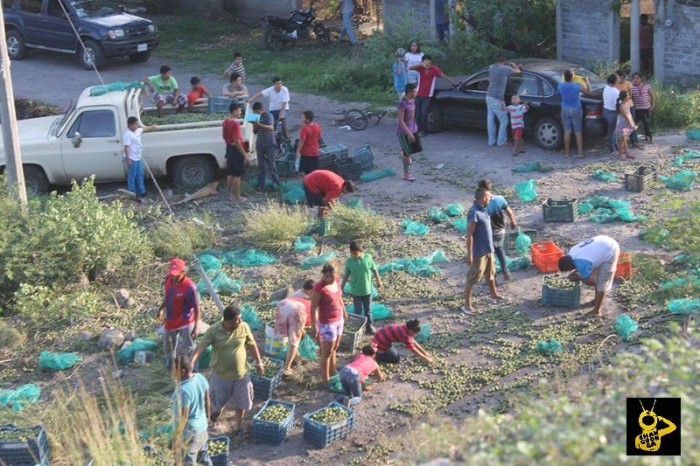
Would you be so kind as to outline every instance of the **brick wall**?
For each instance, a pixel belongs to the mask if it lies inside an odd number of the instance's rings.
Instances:
[[[670,28],[665,28],[665,51],[664,55],[665,81],[686,84],[696,85],[700,74],[700,36],[700,6],[695,6],[691,3],[685,5],[676,3],[672,16],[673,24]]]
[[[416,31],[422,30],[432,36],[433,34],[433,16],[431,13],[431,7],[434,7],[431,0],[384,0],[383,5],[383,14],[385,31],[390,32],[393,25],[401,23],[410,9],[412,12],[411,19],[412,23],[416,25]]]
[[[610,6],[610,0],[564,0],[559,0],[558,28],[560,29],[557,46],[559,59],[589,66],[596,61],[607,61],[611,51],[610,42],[611,31],[610,16],[612,12]],[[619,44],[619,28],[617,26],[618,36],[614,43]]]

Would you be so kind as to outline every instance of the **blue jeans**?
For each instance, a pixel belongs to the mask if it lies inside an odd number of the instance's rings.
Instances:
[[[207,430],[190,437],[185,437],[186,450],[183,460],[183,466],[194,466],[198,465],[213,466],[212,461],[208,452],[208,442],[209,438]]]
[[[617,112],[612,110],[607,109],[603,109],[603,114],[605,119],[607,123],[607,135],[608,149],[611,153],[617,150],[617,143],[615,133],[617,122]]]
[[[362,314],[366,315],[367,319],[367,326],[373,325],[371,307],[372,301],[370,293],[369,295],[361,296],[352,295],[353,298],[354,314],[362,315]]]
[[[352,44],[357,44],[357,38],[355,34],[354,29],[352,22],[352,18],[354,14],[354,11],[350,13],[343,12],[342,19],[342,29],[338,40],[342,41],[346,35],[346,33]]]
[[[144,178],[143,164],[141,160],[137,161],[131,160],[131,163],[128,169],[127,178],[127,186],[128,190],[138,195],[144,196],[146,193]]]
[[[486,96],[487,112],[487,122],[488,144],[492,146],[496,144],[500,146],[506,144],[507,138],[508,114],[503,108],[503,100],[496,99],[488,95]],[[496,138],[496,133],[495,118],[498,118],[499,123],[497,139]]]
[[[417,96],[415,98],[415,118],[418,125],[418,128],[421,133],[427,133],[427,118],[429,106],[431,101],[431,97]]]
[[[505,230],[494,230],[492,234],[493,241],[494,245],[494,252],[499,262],[500,262],[502,271],[504,274],[508,272],[506,257],[504,249],[504,245],[506,232]]]
[[[345,395],[350,397],[349,405],[351,406],[359,404],[362,399],[362,384],[360,381],[359,373],[353,369],[344,366],[339,373],[339,378],[345,393]]]

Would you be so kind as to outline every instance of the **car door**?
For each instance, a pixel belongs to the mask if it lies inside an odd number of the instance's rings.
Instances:
[[[20,0],[20,7],[24,29],[23,34],[26,42],[32,44],[41,44],[41,39],[44,27],[42,19],[42,4],[43,0]]]
[[[70,11],[65,3],[61,3],[62,0],[46,0],[46,12],[43,16],[44,29],[42,32],[43,37],[42,42],[44,45],[63,50],[76,50],[77,46],[77,41],[73,30],[67,17]]]
[[[461,103],[460,105],[464,120],[463,125],[473,128],[486,128],[486,96],[490,81],[487,70],[471,78],[460,88],[461,94]]]
[[[540,118],[542,113],[550,110],[548,106],[543,106],[544,95],[543,80],[538,76],[532,73],[526,72],[511,75],[508,81],[505,98],[507,105],[511,105],[511,99],[513,95],[519,95],[522,103],[530,106],[525,116],[525,132],[527,133],[534,123]],[[551,89],[551,85],[547,88]]]
[[[62,136],[61,147],[63,166],[68,178],[80,180],[95,174],[96,181],[120,181],[126,179],[126,171],[123,159],[123,151],[121,134],[117,122],[117,111],[112,107],[85,109],[77,114],[67,130]]]

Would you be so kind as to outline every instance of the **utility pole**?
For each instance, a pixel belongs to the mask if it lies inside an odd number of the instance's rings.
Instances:
[[[2,129],[4,155],[8,188],[10,196],[18,200],[24,210],[27,205],[27,197],[20,148],[16,114],[14,102],[14,95],[10,71],[10,63],[7,46],[3,11],[0,7],[0,58],[1,62],[0,73],[0,118]]]

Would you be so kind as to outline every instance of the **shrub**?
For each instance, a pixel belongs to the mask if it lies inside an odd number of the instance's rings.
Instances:
[[[105,303],[92,289],[76,286],[62,286],[54,288],[42,285],[37,286],[26,284],[22,284],[14,296],[14,304],[13,308],[16,314],[24,320],[26,327],[32,331],[43,332],[62,329],[68,326],[76,326],[86,317],[98,314],[105,307]]]
[[[343,204],[337,203],[331,212],[329,217],[331,221],[332,229],[332,235],[342,240],[362,239],[367,240],[372,239],[392,233],[393,229],[392,225],[387,222],[385,218],[371,210],[361,207],[350,207]]]
[[[269,200],[263,207],[258,206],[248,211],[244,212],[245,228],[242,234],[243,238],[253,245],[267,250],[278,251],[288,250],[292,248],[294,240],[308,231],[312,224],[309,212],[304,206],[289,206],[277,203]]]
[[[15,327],[11,325],[3,320],[0,320],[0,348],[12,349],[22,345],[22,344],[26,339],[26,335]]]
[[[608,62],[600,61],[598,62],[594,62],[591,68],[591,72],[592,71],[602,79],[606,80],[609,75],[616,73],[616,71],[621,69],[626,70],[630,69],[630,61],[621,62],[617,61]]]
[[[683,90],[674,86],[662,86],[656,82],[652,82],[652,86],[654,95],[654,109],[651,114],[651,122],[654,127],[660,129],[684,129],[697,123],[700,119],[700,90]]]
[[[155,226],[150,235],[155,254],[160,258],[167,259],[178,256],[183,258],[190,257],[195,253],[204,249],[214,247],[220,243],[221,237],[217,230],[218,226],[214,222],[210,214],[206,213],[198,217],[194,217],[177,222],[168,217],[160,220]]]

